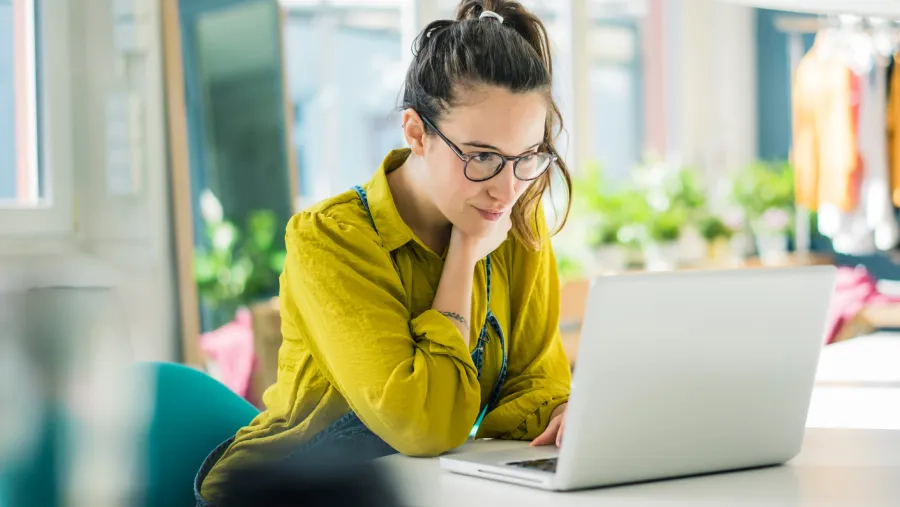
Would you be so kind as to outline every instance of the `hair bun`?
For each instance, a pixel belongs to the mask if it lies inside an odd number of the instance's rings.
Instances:
[[[492,19],[497,20],[501,25],[504,21],[504,18],[495,12],[487,10],[483,10],[478,19]]]
[[[502,19],[506,18],[510,11],[508,3],[502,0],[462,0],[457,10],[457,21],[474,20],[481,19],[484,12],[491,12],[501,17],[497,20],[502,22]]]

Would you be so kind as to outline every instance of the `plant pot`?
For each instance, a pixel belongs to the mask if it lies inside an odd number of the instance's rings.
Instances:
[[[680,252],[680,244],[676,241],[662,243],[649,243],[644,253],[646,269],[652,271],[666,271],[675,269],[679,266],[680,260],[679,256]]]
[[[716,266],[725,266],[734,264],[736,259],[730,239],[719,238],[711,242],[707,242],[706,247],[706,259],[709,264]]]
[[[616,244],[602,245],[596,248],[594,257],[595,261],[596,271],[602,273],[615,273],[624,271],[627,267],[628,263],[628,251],[624,246]]]
[[[755,237],[756,245],[761,263],[766,266],[775,266],[785,264],[788,258],[788,248],[789,242],[787,234],[776,234],[757,234]]]
[[[752,237],[748,234],[744,232],[739,232],[732,237],[729,243],[732,256],[737,262],[741,262],[749,256],[752,255],[753,245]]]
[[[645,262],[643,248],[637,245],[632,244],[623,246],[625,254],[625,265],[626,269],[643,267]]]
[[[694,226],[687,226],[683,231],[677,243],[679,244],[679,251],[678,260],[681,265],[697,265],[702,264],[707,254],[705,241]]]

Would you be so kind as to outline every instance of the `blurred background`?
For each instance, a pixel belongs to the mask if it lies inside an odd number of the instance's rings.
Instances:
[[[428,21],[454,17],[456,0],[0,0],[0,304],[2,383],[0,435],[27,435],[0,442],[0,461],[25,455],[48,418],[44,400],[62,403],[70,417],[80,404],[129,397],[122,389],[145,390],[126,382],[107,388],[133,362],[177,362],[205,371],[254,406],[274,379],[280,339],[276,293],[284,257],[283,228],[294,212],[370,178],[388,150],[403,146],[397,104],[413,40]],[[891,1],[664,0],[522,0],[548,24],[555,58],[554,90],[567,126],[559,146],[576,178],[572,213],[566,228],[553,239],[563,283],[563,336],[573,364],[589,278],[633,270],[724,269],[832,264],[842,267],[825,338],[828,344],[870,340],[891,344],[890,401],[866,399],[854,408],[871,411],[900,406],[900,213],[900,145],[894,138],[900,115],[900,73],[893,71],[900,44],[900,7]],[[886,360],[884,347],[854,357],[850,370],[861,373]],[[124,432],[142,433],[140,418],[104,419]],[[119,491],[89,490],[89,494],[128,495],[126,485]]]

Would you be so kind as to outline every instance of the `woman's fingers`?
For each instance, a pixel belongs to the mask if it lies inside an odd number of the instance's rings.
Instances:
[[[565,428],[565,422],[566,416],[565,412],[559,416],[560,422],[559,428],[556,437],[556,443],[555,441],[557,447],[561,447],[562,441],[563,436]]]
[[[556,444],[563,417],[560,415],[552,419],[545,431],[529,444],[533,447],[538,446],[552,445]]]

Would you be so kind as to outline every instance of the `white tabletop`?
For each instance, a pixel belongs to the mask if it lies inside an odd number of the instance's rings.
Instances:
[[[787,465],[763,469],[576,492],[562,493],[547,492],[493,481],[457,475],[441,470],[437,459],[422,459],[394,456],[382,460],[392,476],[404,506],[540,506],[657,506],[670,505],[693,506],[799,506],[896,507],[900,501],[900,431],[810,428],[807,432],[803,453]],[[468,444],[462,450],[494,450],[514,447],[523,443],[491,441]]]
[[[828,347],[823,355],[802,453],[785,466],[577,492],[555,493],[452,474],[441,470],[437,459],[418,459],[399,456],[384,458],[382,462],[393,478],[404,506],[474,506],[478,505],[527,507],[576,506],[760,506],[897,507],[900,503],[900,418],[893,418],[900,405],[900,350],[895,349],[900,343],[886,341],[882,335],[871,340]],[[515,442],[484,441],[467,444],[460,451],[487,451],[507,449],[527,444]],[[898,352],[893,361],[883,359],[890,349]],[[881,407],[882,402],[892,402],[891,408]],[[857,368],[853,364],[868,364],[867,368]]]
[[[881,332],[828,346],[822,351],[817,373],[816,386],[811,403],[807,426],[827,428],[888,429],[900,430],[900,333]]]

